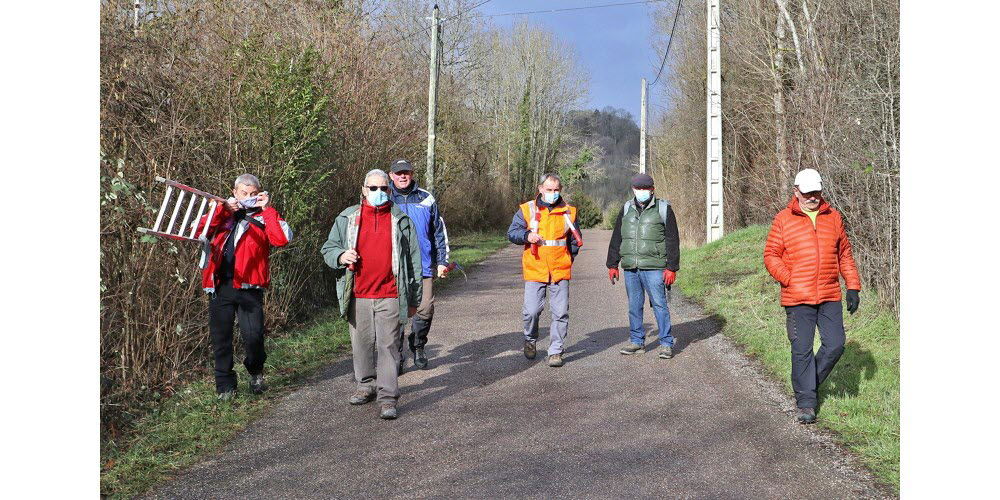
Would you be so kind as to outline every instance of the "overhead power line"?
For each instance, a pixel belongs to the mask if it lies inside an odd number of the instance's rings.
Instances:
[[[503,13],[485,15],[482,17],[495,17],[549,13],[572,11],[601,8],[633,5],[655,3],[667,1],[668,0],[642,0],[640,1],[636,1],[613,3],[598,5],[562,8],[541,10]]]
[[[673,33],[676,26],[678,16],[680,12],[681,0],[677,0],[677,5],[671,28],[670,34],[667,46],[657,74],[654,80],[650,86],[655,86],[662,72],[669,54],[670,47],[672,43]]]
[[[439,20],[442,22],[459,18],[466,14],[493,0],[483,0],[483,1],[464,11],[459,12],[452,16]],[[428,32],[431,28],[431,26],[427,26],[427,27],[417,30],[391,43],[393,44],[397,44],[402,42],[419,34]]]

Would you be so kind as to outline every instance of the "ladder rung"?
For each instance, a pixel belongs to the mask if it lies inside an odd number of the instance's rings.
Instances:
[[[137,228],[138,232],[151,235],[164,237],[177,240],[186,241],[199,241],[196,239],[190,238],[183,236],[150,229],[146,228]]]

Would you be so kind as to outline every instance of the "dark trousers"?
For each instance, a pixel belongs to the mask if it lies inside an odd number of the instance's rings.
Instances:
[[[264,347],[264,336],[263,289],[234,289],[230,284],[221,284],[211,298],[209,304],[209,330],[214,356],[216,388],[219,393],[235,390],[237,383],[236,373],[233,369],[233,334],[234,318],[238,320],[245,351],[244,364],[251,376],[263,372],[266,355]]]
[[[791,346],[791,380],[798,408],[817,408],[817,388],[828,376],[843,353],[846,337],[843,323],[842,304],[839,300],[813,305],[804,304],[786,307],[786,327]],[[820,333],[821,345],[818,351],[813,352],[814,338],[817,327]]]

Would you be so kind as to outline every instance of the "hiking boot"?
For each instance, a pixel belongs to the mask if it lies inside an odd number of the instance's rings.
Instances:
[[[802,424],[810,424],[815,423],[816,419],[816,414],[814,408],[798,408],[797,421]]]
[[[563,366],[564,362],[561,354],[553,354],[548,357],[548,366],[553,367],[559,367]]]
[[[536,346],[534,341],[525,341],[523,349],[524,350],[524,354],[527,359],[535,359],[537,351],[536,350]]]
[[[361,405],[373,401],[375,398],[375,393],[363,389],[359,389],[350,397],[349,402],[352,405]]]
[[[629,355],[643,352],[643,348],[644,346],[630,342],[629,344],[619,350],[620,354]]]
[[[416,348],[413,352],[414,360],[414,364],[417,368],[422,369],[428,369],[428,362],[423,348]]]
[[[250,388],[252,393],[258,395],[264,393],[267,387],[264,382],[264,377],[262,373],[255,375],[251,375],[250,380]]]
[[[217,399],[220,401],[230,401],[236,397],[236,391],[237,390],[234,389],[223,392],[217,394]]]
[[[664,346],[659,350],[658,357],[661,359],[672,359],[673,355],[672,347],[668,346]]]
[[[384,403],[381,405],[380,418],[383,419],[390,420],[398,418],[398,412],[395,403]]]

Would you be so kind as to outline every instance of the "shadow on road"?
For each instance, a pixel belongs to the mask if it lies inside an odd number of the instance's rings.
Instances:
[[[459,345],[443,357],[434,356],[437,350],[428,345],[431,361],[436,366],[446,366],[449,371],[424,380],[418,385],[405,388],[405,393],[431,392],[412,401],[403,402],[408,412],[418,411],[444,399],[455,396],[468,389],[487,386],[522,372],[545,361],[548,334],[547,327],[539,330],[538,357],[533,360],[526,360],[521,352],[522,336],[521,331],[502,333]],[[609,349],[616,349],[628,340],[628,326],[620,326],[586,333],[583,338],[567,347],[563,357],[567,363],[576,363],[588,357]],[[675,338],[675,353],[681,352],[688,346],[717,334],[724,323],[717,315],[703,318],[674,325],[671,330]],[[656,347],[656,331],[652,330],[652,343]]]
[[[353,359],[349,354],[348,357],[337,362],[327,368],[320,373],[316,380],[319,382],[328,381],[346,374],[352,374],[352,381],[353,379]],[[348,344],[347,350],[348,354],[351,352]]]
[[[688,346],[709,338],[714,336],[719,333],[725,325],[725,320],[720,316],[716,315],[712,315],[696,320],[686,322],[672,326],[671,334],[675,337],[675,343],[673,347],[673,352],[676,355],[684,351]]]
[[[418,385],[405,388],[407,393],[413,393],[428,390],[432,392],[415,400],[402,402],[407,412],[413,412],[446,398],[454,396],[463,391],[475,387],[484,387],[528,369],[537,361],[544,358],[544,352],[540,352],[539,357],[532,361],[525,360],[520,351],[512,352],[513,347],[520,348],[520,332],[511,332],[498,334],[462,344],[454,348],[445,357],[432,357],[431,362],[438,366],[447,366],[447,372],[426,379]]]

